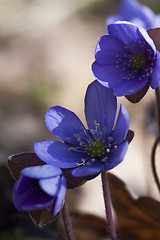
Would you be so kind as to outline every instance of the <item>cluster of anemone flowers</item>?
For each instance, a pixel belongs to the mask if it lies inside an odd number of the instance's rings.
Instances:
[[[135,1],[131,1],[123,0],[121,6],[119,15],[110,16],[107,20],[108,27],[106,32],[98,41],[95,52],[95,60],[92,65],[92,70],[96,80],[89,84],[87,88],[84,101],[85,105],[84,111],[87,124],[83,124],[76,114],[70,110],[58,105],[52,107],[46,112],[45,121],[47,127],[51,133],[60,140],[56,140],[50,139],[34,143],[34,151],[36,155],[43,163],[42,165],[29,165],[22,170],[19,178],[15,184],[13,192],[13,201],[18,211],[25,212],[29,212],[50,207],[50,214],[55,218],[63,208],[65,198],[66,190],[70,188],[75,188],[96,177],[101,174],[107,178],[106,172],[112,169],[122,162],[128,149],[128,146],[133,137],[133,132],[129,129],[130,121],[128,112],[123,104],[120,105],[117,119],[116,120],[117,108],[117,97],[121,96],[125,96],[129,99],[141,93],[136,102],[140,101],[147,91],[150,85],[152,89],[158,88],[160,81],[160,53],[156,48],[155,44],[145,29],[153,26],[152,24],[155,17],[151,10]],[[111,232],[112,239],[117,239],[112,236],[116,233]],[[123,11],[127,5],[129,11]],[[140,27],[137,23],[142,23]]]

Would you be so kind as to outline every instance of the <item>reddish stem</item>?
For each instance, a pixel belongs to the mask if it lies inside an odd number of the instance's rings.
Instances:
[[[62,210],[63,211],[61,211],[65,227],[68,238],[68,240],[75,240],[74,234],[73,232],[72,225],[68,210],[66,203],[65,202]]]
[[[108,181],[108,177],[105,170],[104,169],[101,173],[102,184],[104,200],[106,216],[107,222],[107,226],[110,234],[111,240],[115,240],[117,239],[116,234],[116,232],[114,223],[112,215],[111,203],[110,194],[109,186]]]

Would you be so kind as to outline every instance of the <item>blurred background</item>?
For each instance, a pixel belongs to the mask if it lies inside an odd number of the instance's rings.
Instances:
[[[86,89],[89,83],[95,79],[91,70],[91,65],[94,60],[94,52],[97,41],[106,29],[105,20],[108,15],[118,13],[119,0],[87,0],[83,1],[75,0],[0,0],[0,162],[2,166],[6,166],[8,156],[17,153],[29,151],[33,151],[33,145],[35,141],[53,138],[52,134],[48,130],[45,125],[44,118],[46,110],[53,105],[61,105],[75,112],[84,122],[83,103]],[[150,165],[150,156],[151,148],[156,133],[154,91],[150,89],[149,92],[141,102],[135,105],[131,104],[124,98],[119,98],[119,103],[124,103],[130,114],[131,124],[131,129],[135,131],[136,135],[130,146],[127,154],[122,164],[116,167],[112,172],[124,180],[134,196],[145,195],[157,198],[157,190],[152,175]],[[76,190],[68,191],[67,197],[70,207],[77,209],[83,212],[92,213],[100,216],[104,216],[104,211],[100,178],[98,177]],[[156,0],[139,1],[148,6],[156,13],[160,13],[160,2]],[[4,185],[8,186],[8,181],[12,181],[9,172],[5,171],[6,180],[2,179]],[[12,190],[7,192],[8,198],[11,198]],[[3,195],[0,202],[4,201]]]

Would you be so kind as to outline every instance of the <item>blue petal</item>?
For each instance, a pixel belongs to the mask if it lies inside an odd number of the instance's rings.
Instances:
[[[125,107],[121,104],[120,107],[119,113],[115,127],[112,134],[111,135],[114,140],[114,142],[115,140],[117,145],[118,145],[126,138],[129,128],[130,121],[128,112],[127,111]]]
[[[52,209],[52,216],[55,216],[59,213],[63,206],[65,196],[66,192],[66,181],[64,176],[62,176],[60,184],[61,186],[56,199],[54,203],[54,205]]]
[[[39,184],[42,190],[46,193],[51,196],[57,196],[58,190],[59,192],[60,182],[60,176],[57,177],[45,179],[41,179],[39,180]]]
[[[141,89],[141,87],[142,89],[147,82],[148,78],[148,77],[143,78],[140,80],[136,79],[139,77],[136,78],[131,80],[130,78],[130,80],[126,80],[120,83],[116,86],[114,92],[112,93],[116,96],[130,95],[135,93]]]
[[[54,177],[59,175],[62,174],[62,170],[61,169],[54,166],[49,165],[45,164],[47,165],[37,166],[29,167],[25,168],[22,170],[22,174],[28,177],[33,178],[37,178],[37,179],[41,178],[45,178]]]
[[[15,206],[18,211],[22,212],[26,212],[27,211],[22,208],[22,205],[24,201],[28,194],[29,195],[30,195],[30,191],[26,192],[27,188],[28,190],[30,186],[31,185],[33,180],[29,178],[21,176],[17,182],[15,184],[13,190],[13,201]]]
[[[155,16],[151,9],[144,5],[134,0],[122,0],[120,7],[120,14],[123,18],[123,20],[126,20],[131,22],[133,21],[131,20],[136,18],[142,20],[142,22],[144,22],[146,30],[147,29],[153,27],[154,22],[154,18]]]
[[[115,65],[106,65],[104,66],[97,63],[97,61],[95,61],[92,65],[92,70],[94,75],[98,81],[106,87],[113,88],[115,88],[116,85],[123,81],[123,77],[124,73],[123,74],[122,68],[116,68]],[[102,83],[103,81],[104,83],[104,84]]]
[[[128,53],[126,49],[124,49],[124,47],[125,45],[118,39],[114,37],[107,35],[103,35],[99,40],[96,47],[95,54],[95,58],[98,63],[104,65],[111,65],[115,64],[116,60],[116,55],[123,55],[127,52]]]
[[[22,175],[16,183],[13,190],[13,200],[16,208],[20,211],[24,212],[31,211],[44,208],[49,206],[54,201],[53,197],[51,197],[42,191],[39,186],[37,181],[34,179],[29,178]]]
[[[103,164],[99,164],[99,168],[92,167],[92,165],[90,166],[85,165],[77,168],[72,171],[72,175],[76,177],[85,177],[90,176],[94,175],[92,176],[99,174],[102,170],[104,167],[104,165]]]
[[[137,33],[137,31],[138,27],[135,25],[131,23],[123,21],[119,21],[114,23],[108,26],[108,31],[109,35],[113,36],[113,37],[117,38],[122,42],[128,46],[132,49],[133,47],[133,42],[134,44],[135,40],[139,40],[140,38]]]
[[[152,69],[152,73],[150,79],[150,83],[152,88],[154,89],[158,87],[160,83],[160,54],[157,50],[157,57],[156,62],[153,68]]]
[[[155,45],[153,41],[148,34],[143,28],[139,28],[138,30],[137,28],[137,32],[139,36],[141,39],[142,40],[146,41],[148,43],[148,47],[150,50],[150,47],[153,51],[155,57],[156,55],[156,49]]]
[[[66,142],[72,144],[76,144],[77,142],[76,137],[75,139],[74,134],[81,134],[83,133],[82,128],[84,126],[80,120],[76,115],[76,114],[71,111],[60,106],[52,106],[47,112],[45,118],[46,124],[49,130],[56,136]]]
[[[89,129],[95,129],[95,125],[94,120],[98,123],[101,131],[103,131],[103,128],[106,127],[106,135],[110,133],[112,130],[114,124],[117,106],[117,101],[115,96],[113,96],[113,91],[110,89],[104,87],[97,81],[93,81],[88,87],[85,98],[85,114],[87,122]]]
[[[28,196],[25,200],[22,205],[22,209],[24,209],[24,211],[30,211],[46,208],[52,204],[54,200],[54,198],[44,193],[42,194],[40,194],[36,193],[38,194],[33,194]]]
[[[28,190],[32,184],[33,184],[35,180],[22,175],[21,175],[17,182],[16,183],[14,187],[14,188],[16,192],[16,194],[20,195],[26,192],[27,188]]]
[[[105,168],[106,172],[107,171],[113,168],[122,162],[122,160],[123,160],[128,148],[128,141],[126,141],[118,147],[117,150],[113,151],[115,152],[110,153],[109,157],[108,164]]]
[[[133,53],[139,50],[139,47],[140,45],[136,43],[138,40],[147,42],[149,46],[149,48],[150,46],[156,55],[156,49],[152,39],[150,38],[148,34],[144,29],[139,27],[134,24],[128,22],[122,21],[118,21],[108,26],[108,33],[112,36],[119,39],[122,42],[128,46],[132,52]]]
[[[76,152],[68,149],[72,146],[70,146],[61,142],[53,140],[45,140],[34,144],[35,154],[36,152],[37,156],[45,162],[49,164],[53,165],[57,167],[64,168],[71,168],[76,166],[76,163],[80,163],[81,162],[81,158],[86,158],[86,154],[80,152]]]

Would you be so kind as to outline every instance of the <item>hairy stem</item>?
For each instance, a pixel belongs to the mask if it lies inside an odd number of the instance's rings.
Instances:
[[[153,172],[154,179],[158,188],[158,189],[160,193],[160,184],[158,176],[156,169],[155,158],[156,150],[160,140],[160,134],[156,139],[154,143],[152,148],[151,159],[152,172]]]
[[[158,128],[159,134],[160,132],[160,89],[158,86],[155,90],[156,96],[157,110],[157,114]]]
[[[68,239],[69,240],[75,240],[74,234],[73,232],[72,225],[68,210],[66,203],[65,202],[62,210],[63,211],[61,211],[65,227]]]
[[[157,147],[160,140],[160,89],[158,86],[155,90],[156,99],[157,113],[158,130],[158,134],[157,138],[156,138],[152,148],[151,157],[151,163],[152,171],[154,178],[155,181],[159,191],[160,193],[160,184],[158,176],[156,169],[156,165],[155,156]]]
[[[108,181],[108,177],[105,170],[103,170],[101,174],[102,183],[103,193],[105,208],[107,223],[107,225],[111,239],[112,240],[116,240],[116,238],[117,240],[115,227],[112,215],[111,203],[110,194],[109,186]]]

